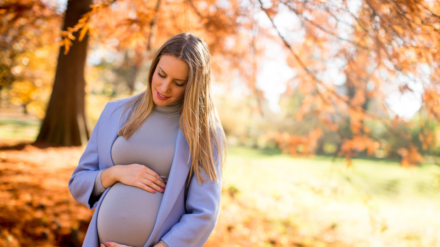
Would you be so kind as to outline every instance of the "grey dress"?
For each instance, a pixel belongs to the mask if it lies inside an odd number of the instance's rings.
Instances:
[[[117,182],[110,189],[103,200],[98,213],[97,220],[97,229],[100,242],[104,244],[109,241],[131,246],[136,247],[142,247],[148,239],[153,229],[160,205],[163,197],[163,193],[157,191],[153,193],[144,190],[137,187],[130,186]],[[157,106],[139,129],[127,140],[122,136],[118,136],[112,146],[111,153],[112,160],[115,165],[126,165],[135,163],[144,165],[156,172],[166,181],[170,172],[175,148],[175,144],[179,128],[180,112],[182,101],[169,106]],[[102,185],[100,178],[102,171],[96,177],[93,195],[100,195],[105,190]]]

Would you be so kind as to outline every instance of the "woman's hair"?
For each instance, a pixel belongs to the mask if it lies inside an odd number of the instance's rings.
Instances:
[[[121,118],[129,108],[132,111],[127,121],[118,132],[118,135],[123,136],[127,139],[139,128],[148,117],[155,107],[152,94],[152,78],[158,63],[162,55],[172,55],[186,62],[189,67],[189,76],[185,90],[179,126],[188,143],[192,160],[189,178],[193,173],[197,177],[199,184],[205,180],[201,175],[201,168],[205,171],[208,177],[213,181],[218,179],[217,173],[215,167],[215,162],[220,161],[223,167],[224,160],[226,155],[226,138],[213,102],[211,91],[211,79],[210,56],[209,50],[205,42],[193,34],[185,32],[175,35],[163,44],[156,53],[152,61],[149,72],[147,89],[131,100],[127,102],[121,115]]]

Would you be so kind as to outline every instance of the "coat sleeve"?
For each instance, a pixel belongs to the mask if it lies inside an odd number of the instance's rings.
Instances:
[[[94,190],[95,182],[96,178],[100,171],[99,168],[98,143],[98,137],[99,127],[103,113],[102,112],[92,132],[91,136],[83,153],[80,158],[78,166],[75,169],[68,183],[69,190],[71,194],[76,201],[85,205],[91,209],[95,208],[96,203],[99,199],[99,196],[93,196],[92,193]],[[103,111],[104,112],[106,107],[110,104],[108,102]]]
[[[183,215],[178,223],[177,223],[161,238],[161,242],[164,242],[166,246],[170,247],[187,246],[201,247],[205,244],[212,232],[217,222],[220,207],[221,191],[222,190],[221,159],[218,159],[215,166],[218,177],[218,181],[211,181],[207,176],[205,172],[201,172],[201,175],[207,180],[200,185],[195,175],[193,175],[190,182],[186,202],[186,214]],[[217,152],[214,152],[214,157],[217,156]]]
[[[99,197],[105,190],[105,189],[102,184],[101,177],[101,173],[102,175],[103,170],[100,170],[97,176],[96,177],[94,187],[92,194],[93,196],[97,196]]]

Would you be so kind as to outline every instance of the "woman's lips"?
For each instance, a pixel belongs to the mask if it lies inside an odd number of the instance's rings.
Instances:
[[[161,100],[165,100],[171,98],[169,97],[163,96],[157,91],[156,90],[157,94],[157,97]]]

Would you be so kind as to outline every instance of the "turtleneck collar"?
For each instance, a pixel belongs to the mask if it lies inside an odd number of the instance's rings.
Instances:
[[[183,99],[180,100],[172,104],[165,106],[161,106],[155,105],[155,111],[167,114],[180,113],[181,106],[183,105]]]

